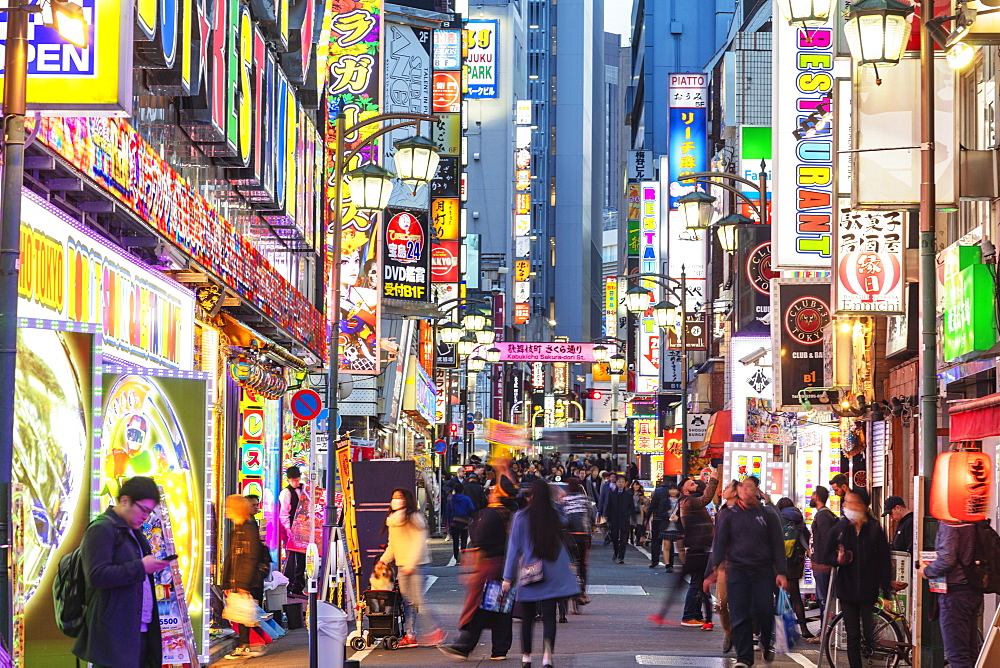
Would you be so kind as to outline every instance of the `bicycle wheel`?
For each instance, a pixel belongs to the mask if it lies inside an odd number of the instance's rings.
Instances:
[[[891,617],[878,609],[873,632],[872,644],[862,648],[862,655],[867,661],[867,665],[872,667],[897,668],[902,664],[897,646],[904,641],[904,635]],[[831,668],[845,668],[849,667],[846,625],[842,613],[838,613],[831,622],[822,646],[823,651]]]

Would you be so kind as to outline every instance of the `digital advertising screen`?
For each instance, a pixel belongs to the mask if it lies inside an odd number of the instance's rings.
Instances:
[[[205,614],[209,599],[212,520],[209,492],[211,472],[210,451],[207,446],[211,432],[211,388],[208,376],[197,372],[106,367],[103,377],[103,419],[94,477],[94,509],[102,511],[113,503],[122,481],[137,475],[153,477],[163,490],[161,505],[169,517],[180,576],[197,647],[202,656],[207,655],[207,620]]]

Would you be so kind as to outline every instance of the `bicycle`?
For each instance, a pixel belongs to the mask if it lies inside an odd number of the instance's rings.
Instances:
[[[894,591],[889,600],[880,598],[876,606],[873,638],[862,646],[862,656],[870,667],[898,668],[911,665],[913,644],[911,633],[905,615],[899,612],[899,601]],[[843,611],[836,614],[831,620],[821,644],[821,651],[825,656],[830,668],[846,668],[849,664],[847,654],[847,634]]]

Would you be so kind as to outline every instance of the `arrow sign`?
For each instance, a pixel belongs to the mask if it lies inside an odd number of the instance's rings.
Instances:
[[[322,401],[318,393],[310,389],[302,389],[295,393],[292,398],[290,404],[290,409],[292,413],[297,419],[305,421],[312,420],[318,416],[322,409]]]

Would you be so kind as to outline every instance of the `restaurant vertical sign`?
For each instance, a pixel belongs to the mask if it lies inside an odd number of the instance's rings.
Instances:
[[[352,201],[349,187],[344,183],[341,229],[341,258],[332,258],[332,234],[336,233],[335,196],[335,178],[337,155],[337,116],[344,113],[347,127],[379,115],[383,73],[382,55],[383,15],[382,0],[359,0],[349,3],[330,3],[325,17],[320,61],[325,63],[325,134],[326,154],[325,173],[326,193],[325,220],[327,232],[327,268],[340,264],[340,301],[334,326],[339,338],[339,365],[341,370],[353,374],[378,374],[378,335],[380,308],[378,214],[360,211]],[[380,152],[377,146],[363,148],[347,169],[378,162]],[[344,137],[347,150],[358,146],[380,128],[378,123]]]

